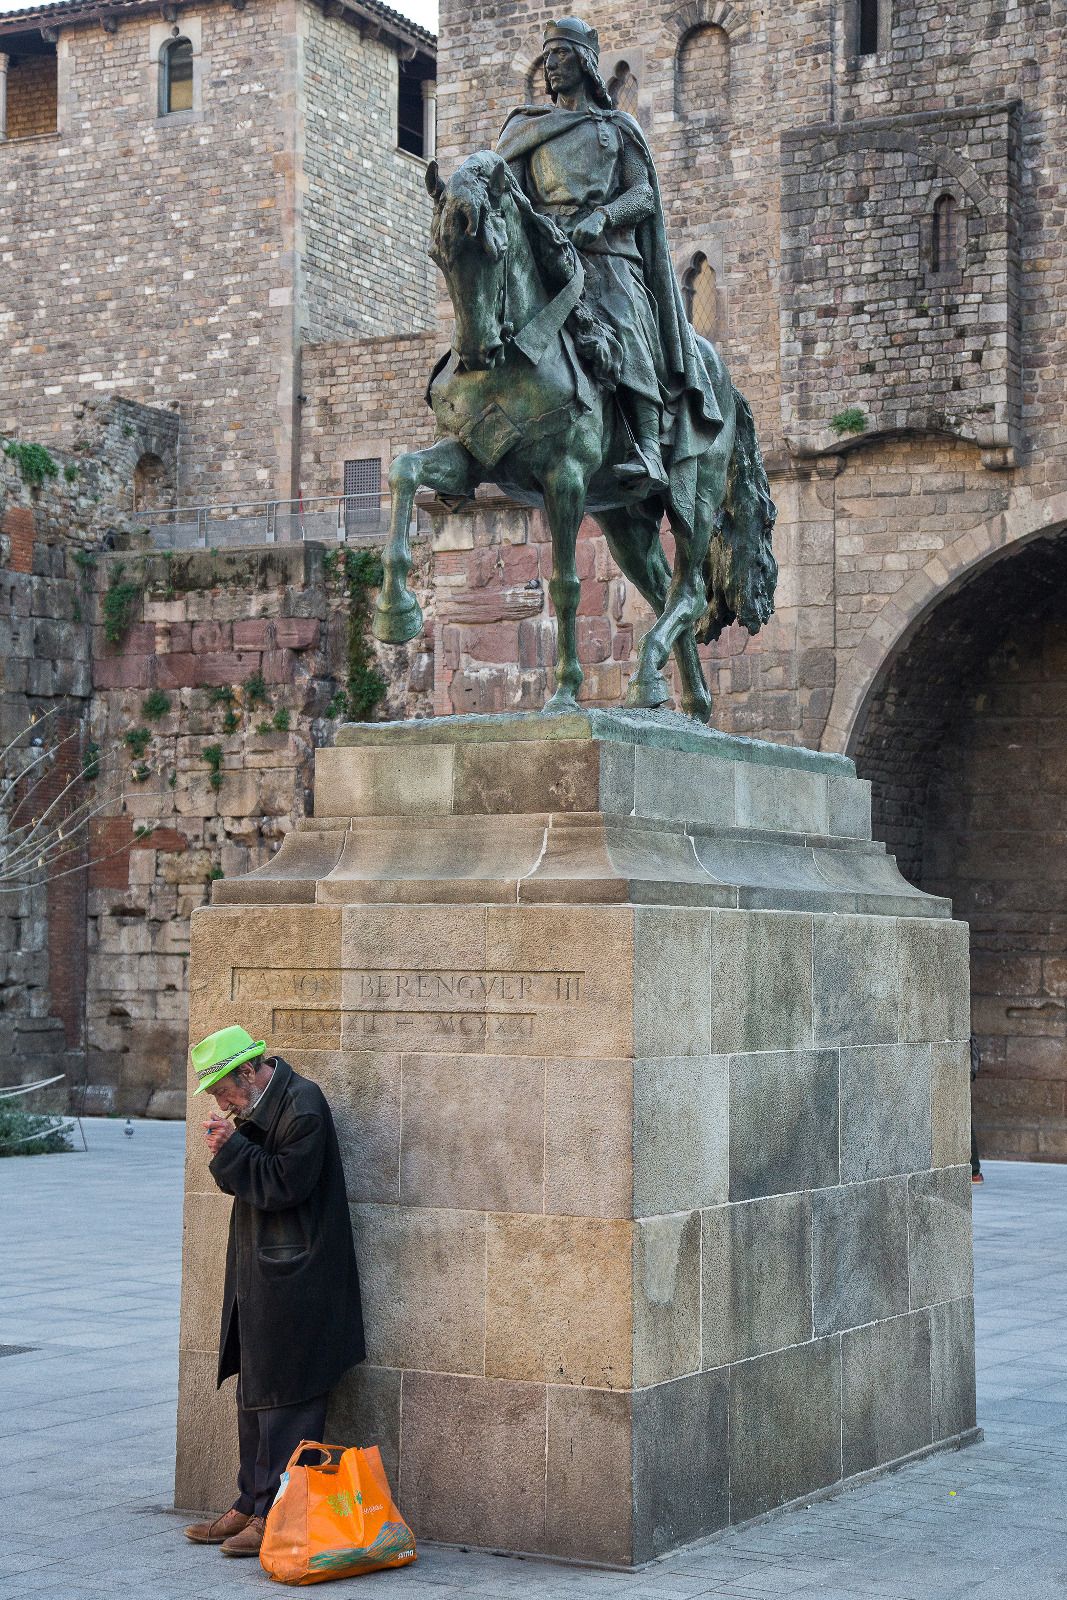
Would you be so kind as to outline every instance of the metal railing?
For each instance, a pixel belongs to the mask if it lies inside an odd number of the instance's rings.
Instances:
[[[370,504],[365,497],[340,495],[254,502],[238,502],[161,510],[145,508],[140,514],[155,547],[162,549],[226,548],[246,545],[313,541],[379,544],[389,529],[390,507],[388,495]],[[412,520],[412,533],[419,531],[421,512]]]

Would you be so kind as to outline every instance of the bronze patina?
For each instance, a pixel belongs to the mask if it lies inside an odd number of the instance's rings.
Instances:
[[[586,512],[598,520],[621,571],[653,607],[658,619],[645,636],[625,702],[655,708],[671,698],[663,667],[672,648],[678,665],[683,710],[707,722],[712,704],[696,648],[736,620],[754,634],[772,613],[777,570],[770,543],[775,513],[750,411],[714,347],[692,331],[670,258],[654,160],[637,120],[614,108],[598,69],[598,34],[578,18],[564,18],[545,29],[545,79],[552,104],[518,108],[509,115],[495,150],[475,153],[444,183],[431,162],[426,183],[435,201],[431,255],[445,277],[456,315],[452,347],[433,372],[427,395],[437,420],[438,442],[427,450],[400,454],[391,466],[392,511],[383,585],[373,625],[379,640],[402,644],[422,628],[421,611],[405,584],[411,564],[408,533],[414,496],[422,485],[461,501],[487,481],[521,502],[544,505],[552,537],[554,569],[549,589],[558,620],[556,690],[545,710],[573,710],[582,680],[575,638],[580,589],[575,560],[578,529]],[[675,537],[676,557],[672,572],[659,537],[664,515]]]

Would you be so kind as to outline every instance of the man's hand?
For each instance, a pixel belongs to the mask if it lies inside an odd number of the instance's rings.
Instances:
[[[596,241],[603,233],[607,225],[607,216],[603,210],[598,209],[591,213],[589,217],[582,220],[576,225],[571,235],[572,241],[579,249],[587,247]]]
[[[210,1119],[202,1124],[205,1130],[205,1139],[214,1157],[235,1131],[233,1126],[229,1120],[214,1114]]]

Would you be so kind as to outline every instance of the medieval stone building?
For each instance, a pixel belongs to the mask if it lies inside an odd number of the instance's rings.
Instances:
[[[1067,462],[1060,372],[1067,322],[1067,230],[1060,182],[1067,144],[1062,93],[1067,17],[1047,0],[977,0],[948,12],[920,0],[692,0],[623,11],[597,0],[580,10],[601,32],[603,69],[619,105],[638,116],[657,155],[675,261],[695,326],[716,339],[754,408],[778,506],[778,613],[755,640],[731,630],[706,657],[722,728],[851,753],[874,786],[876,827],[913,880],[952,899],[972,926],[974,1029],[984,1053],[976,1116],[989,1152],[1067,1159],[1067,879],[1057,857],[1067,790]],[[0,296],[6,329],[0,428],[61,435],[71,402],[97,386],[161,405],[180,401],[183,499],[274,493],[341,494],[346,472],[433,436],[422,390],[448,318],[424,259],[427,207],[417,158],[376,146],[399,195],[327,239],[341,200],[311,198],[342,119],[362,114],[325,70],[343,52],[381,67],[379,104],[389,116],[403,47],[428,61],[429,41],[386,13],[376,42],[371,0],[328,17],[302,0],[254,0],[241,12],[217,0],[163,23],[147,5],[63,10],[57,47],[61,131],[0,146],[0,205],[15,205],[15,220],[0,225],[0,251],[31,263]],[[464,516],[436,512],[422,558],[429,631],[417,671],[406,654],[392,703],[451,711],[539,705],[552,659],[548,544],[540,517],[490,500]],[[510,106],[540,95],[539,50],[548,5],[442,3],[437,150],[444,170],[493,141]],[[589,524],[580,542],[582,650],[590,702],[619,699],[647,616]],[[163,50],[176,28],[202,56],[186,133],[159,114]],[[151,599],[138,645],[138,684],[162,670],[166,600]],[[374,288],[364,228],[382,226],[392,247],[390,284]],[[26,129],[13,84],[47,71],[21,59],[8,70],[8,128]],[[212,100],[219,108],[215,145],[193,144]],[[132,907],[147,868],[136,849],[123,903]],[[113,225],[86,206],[111,193]]]
[[[409,332],[432,321],[433,287],[423,242],[430,204],[421,179],[434,127],[434,39],[376,0],[209,0],[193,5],[124,0],[102,6],[69,0],[0,18],[0,432],[69,445],[74,403],[105,392],[178,410],[182,419],[176,483],[166,485],[182,502],[284,499],[299,495],[302,351],[310,342]],[[164,503],[154,482],[146,503]]]

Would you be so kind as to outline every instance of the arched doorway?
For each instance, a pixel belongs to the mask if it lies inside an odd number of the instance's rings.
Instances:
[[[970,923],[972,955],[972,1021],[984,1062],[974,1095],[975,1121],[984,1154],[1052,1161],[1067,1161],[1067,636],[1067,533],[1035,537],[961,582],[928,612],[883,667],[860,713],[849,746],[862,776],[872,779],[875,834],[884,839],[906,876],[930,892],[951,896],[956,914]]]
[[[174,505],[174,484],[171,471],[161,457],[151,452],[145,452],[139,458],[134,471],[133,488],[134,511],[168,509]]]

